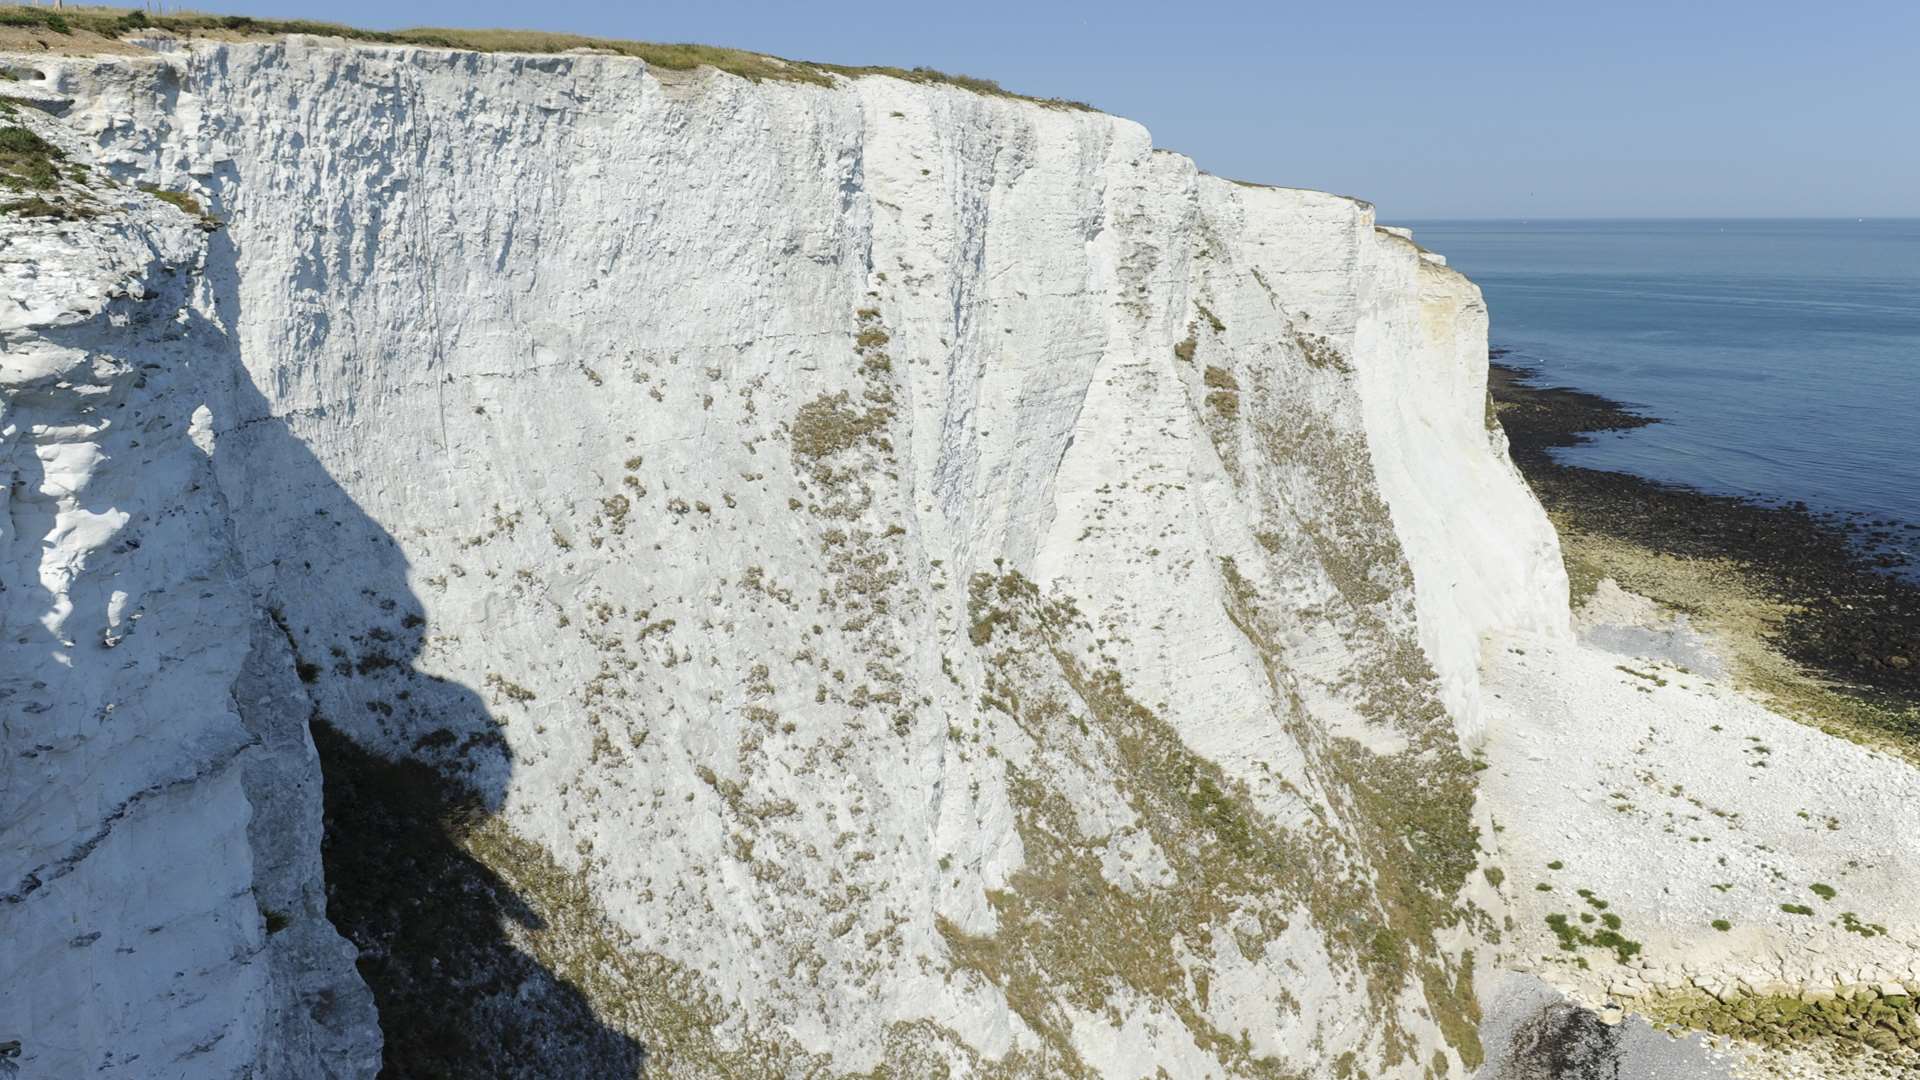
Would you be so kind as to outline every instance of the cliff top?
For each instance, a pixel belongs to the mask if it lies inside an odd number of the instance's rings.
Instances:
[[[420,28],[391,31],[373,31],[320,21],[255,19],[246,16],[193,13],[155,15],[132,9],[97,7],[58,9],[7,4],[0,7],[0,51],[49,52],[68,54],[141,53],[138,38],[158,35],[226,41],[275,38],[298,34],[340,38],[349,41],[470,51],[551,54],[579,51],[635,57],[655,67],[676,71],[710,67],[754,81],[786,81],[828,86],[839,76],[883,75],[912,82],[948,84],[982,95],[1012,98],[1054,108],[1098,111],[1084,102],[1028,96],[1007,90],[993,80],[949,73],[923,67],[853,66],[793,60],[737,49],[688,43],[652,43],[529,30]]]
[[[1067,111],[1103,113],[1097,106],[1075,100],[1027,95],[1006,89],[994,80],[922,67],[860,66],[794,60],[733,48],[692,43],[656,43],[533,30],[437,28],[427,27],[382,32],[315,20],[279,20],[192,12],[158,15],[132,9],[102,6],[55,8],[0,3],[0,54],[44,53],[69,56],[150,55],[164,39],[229,42],[270,41],[297,35],[337,39],[343,42],[476,52],[545,55],[579,53],[632,57],[658,69],[685,72],[708,67],[755,82],[772,81],[832,87],[836,78],[882,76],[920,84],[946,85],[977,94]],[[1313,192],[1347,200],[1370,212],[1374,204],[1357,196],[1223,176],[1219,178],[1248,189]],[[14,76],[0,64],[0,83]],[[0,91],[0,103],[19,96]]]

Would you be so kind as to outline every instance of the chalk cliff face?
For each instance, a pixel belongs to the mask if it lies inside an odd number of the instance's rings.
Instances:
[[[651,70],[636,60],[351,47],[299,40],[190,47],[154,58],[37,61],[59,114],[18,118],[82,162],[97,215],[73,222],[0,215],[0,437],[6,448],[0,783],[0,1004],[30,1075],[366,1075],[388,1062],[538,1063],[555,1075],[735,1073],[1180,1076],[1459,1075],[1479,1060],[1474,989],[1502,910],[1478,866],[1489,832],[1475,803],[1480,641],[1492,631],[1566,634],[1565,584],[1554,537],[1486,417],[1484,308],[1476,288],[1349,198],[1218,180],[1118,118],[875,76],[816,86]],[[133,184],[189,192],[226,225],[210,232]],[[309,721],[328,765],[323,884],[321,778]]]
[[[370,998],[353,973],[354,950],[327,925],[320,871],[321,785],[305,722],[310,708],[284,639],[252,592],[216,464],[210,408],[227,410],[239,368],[227,329],[212,321],[203,236],[185,214],[136,191],[88,183],[99,218],[70,226],[8,213],[0,222],[7,300],[0,314],[0,441],[5,448],[0,589],[0,818],[5,830],[0,877],[0,1007],[18,1054],[0,1061],[27,1076],[127,1075],[360,1074],[378,1066],[380,1041]],[[27,120],[56,139],[60,128]]]

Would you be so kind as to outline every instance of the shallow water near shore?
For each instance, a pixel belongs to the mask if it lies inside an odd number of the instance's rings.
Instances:
[[[1566,464],[1621,471],[1717,493],[1798,502],[1863,523],[1891,522],[1893,548],[1920,551],[1920,220],[1829,220],[1494,221],[1413,223],[1416,239],[1481,285],[1490,307],[1492,341],[1509,365],[1535,372],[1541,383],[1598,392],[1663,420],[1659,424],[1595,436],[1590,443],[1554,452]]]

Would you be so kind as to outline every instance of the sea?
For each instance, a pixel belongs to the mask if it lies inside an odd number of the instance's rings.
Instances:
[[[1557,452],[1563,461],[1777,503],[1797,502],[1865,527],[1888,521],[1919,548],[1920,492],[1920,219],[1768,220],[1413,221],[1415,239],[1482,286],[1489,308],[1491,345],[1507,351],[1500,361],[1534,373],[1540,385],[1569,387],[1606,396],[1663,421]]]

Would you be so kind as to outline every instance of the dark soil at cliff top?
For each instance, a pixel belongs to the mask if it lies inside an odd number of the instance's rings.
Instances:
[[[1622,430],[1659,422],[1597,395],[1536,385],[1530,373],[1493,362],[1488,386],[1517,464],[1561,530],[1576,594],[1593,587],[1594,565],[1578,566],[1584,536],[1603,538],[1595,549],[1639,551],[1680,560],[1734,565],[1745,589],[1769,599],[1780,613],[1762,632],[1765,643],[1812,679],[1867,706],[1861,714],[1848,716],[1920,749],[1920,585],[1888,572],[1903,567],[1902,558],[1874,545],[1907,527],[1815,514],[1802,504],[1772,505],[1665,484],[1621,473],[1558,464],[1549,451],[1579,444],[1596,432]],[[1643,580],[1622,580],[1623,585],[1711,622],[1715,612],[1661,595],[1657,573]],[[1648,565],[1675,565],[1655,558]]]

